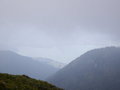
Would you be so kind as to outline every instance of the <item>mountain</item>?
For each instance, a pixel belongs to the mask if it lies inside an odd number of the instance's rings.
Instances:
[[[0,51],[0,73],[4,73],[15,74],[24,74],[29,76],[33,78],[44,80],[48,77],[51,76],[51,75],[59,70],[59,68],[56,68],[51,65],[44,63],[40,62],[29,57],[23,56],[20,55],[11,51]]]
[[[43,81],[33,79],[25,75],[16,75],[2,74],[0,72],[0,90],[63,90],[59,88],[58,88],[55,86]]]
[[[55,85],[65,89],[66,90],[120,90],[120,48],[114,47],[108,47],[106,48],[96,49],[89,51],[86,53],[82,55],[73,61],[65,67],[59,71],[54,75],[48,79],[48,81]]]
[[[67,64],[59,62],[48,58],[44,58],[40,57],[39,58],[35,58],[33,59],[37,60],[42,63],[45,63],[59,69],[63,68],[63,67]]]

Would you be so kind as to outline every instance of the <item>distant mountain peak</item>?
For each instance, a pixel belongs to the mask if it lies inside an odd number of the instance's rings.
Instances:
[[[60,68],[57,68],[53,66],[46,63],[43,63],[39,61],[33,59],[33,58],[25,56],[23,56],[11,51],[0,51],[0,73],[4,73],[15,74],[24,74],[28,75],[33,78],[45,80],[47,77],[52,75],[52,74],[57,72]]]

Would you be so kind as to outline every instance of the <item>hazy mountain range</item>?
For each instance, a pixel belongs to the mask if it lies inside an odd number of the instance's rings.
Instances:
[[[89,51],[86,53],[82,55],[69,64],[65,67],[59,71],[54,75],[48,79],[48,81],[60,87],[65,89],[66,90],[120,90],[120,48],[112,47],[108,47],[106,48],[96,49]]]
[[[60,64],[61,66],[59,66],[59,63],[55,61],[56,64],[55,65],[54,65],[50,63],[54,63],[54,61],[49,59],[44,58],[43,60],[43,58],[39,58],[39,61],[37,58],[36,60],[32,58],[20,55],[14,52],[10,51],[0,51],[0,73],[18,74],[24,74],[29,76],[33,78],[45,80],[46,78],[50,76],[56,72],[62,67],[61,63]],[[55,66],[56,65],[56,68]]]
[[[44,58],[40,57],[38,58],[33,58],[36,60],[42,63],[45,63],[54,67],[57,68],[61,69],[62,68],[67,64],[60,62],[47,58]]]
[[[24,74],[29,76],[33,78],[39,79],[46,80],[55,85],[66,90],[120,90],[120,48],[114,47],[108,47],[106,48],[95,49],[90,51],[89,51],[77,58],[67,65],[65,66],[66,65],[50,59],[44,58],[32,58],[20,55],[14,52],[8,51],[0,51],[0,73],[19,74]]]

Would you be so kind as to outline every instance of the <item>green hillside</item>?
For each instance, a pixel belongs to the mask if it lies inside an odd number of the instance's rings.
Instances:
[[[59,88],[58,88],[55,86],[48,83],[44,81],[36,80],[29,77],[25,75],[16,75],[2,74],[0,72],[0,90],[63,90]]]

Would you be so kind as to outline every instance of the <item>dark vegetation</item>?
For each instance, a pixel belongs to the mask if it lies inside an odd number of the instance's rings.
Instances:
[[[0,73],[0,90],[63,90],[59,88],[58,88],[55,86],[48,83],[44,81],[36,80],[29,77],[25,75],[16,75],[4,74]]]

